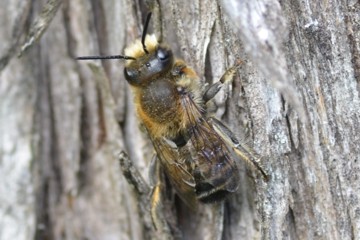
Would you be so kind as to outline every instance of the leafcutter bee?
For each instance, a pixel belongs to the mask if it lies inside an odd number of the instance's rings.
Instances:
[[[207,104],[218,92],[224,83],[231,81],[237,70],[237,65],[227,70],[220,80],[209,87],[205,89],[195,71],[183,61],[176,58],[170,48],[165,44],[158,42],[155,36],[146,34],[151,14],[149,14],[146,21],[142,37],[125,49],[125,55],[79,57],[78,60],[97,59],[126,59],[124,71],[125,78],[130,85],[134,95],[134,100],[138,116],[141,123],[145,128],[157,154],[156,163],[164,172],[179,196],[186,204],[192,207],[199,202],[208,203],[223,200],[228,194],[236,191],[240,183],[238,159],[248,163],[260,172],[266,180],[267,176],[254,152],[250,148],[239,142],[232,132],[221,122],[208,114]],[[152,201],[153,208],[158,204],[160,183],[157,183],[153,192]]]

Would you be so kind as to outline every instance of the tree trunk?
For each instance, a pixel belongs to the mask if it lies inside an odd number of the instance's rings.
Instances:
[[[171,238],[194,239],[360,239],[360,103],[359,99],[360,65],[360,4],[357,0],[339,1],[264,0],[220,1],[148,0],[144,2],[127,0],[62,0],[34,1],[2,0],[0,34],[0,175],[2,181],[0,189],[0,239],[162,239]],[[122,54],[125,47],[141,35],[147,11],[153,11],[150,32],[154,32],[170,45],[176,55],[194,68],[205,84],[218,81],[225,70],[239,60],[243,61],[233,84],[216,96],[216,116],[223,121],[262,156],[261,160],[270,176],[270,180],[266,183],[241,162],[241,188],[223,203],[202,206],[198,212],[192,212],[176,197],[170,198],[169,208],[164,208],[164,215],[168,216],[170,229],[153,229],[149,213],[149,198],[148,171],[153,149],[146,135],[139,129],[131,93],[123,75],[124,62],[119,60],[85,63],[74,60],[74,56]],[[121,151],[127,152],[134,167],[120,169],[119,155]],[[139,188],[134,189],[127,173],[137,174]]]

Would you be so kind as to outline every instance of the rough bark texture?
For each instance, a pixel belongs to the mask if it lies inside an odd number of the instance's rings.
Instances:
[[[163,0],[152,1],[112,0],[42,1],[4,0],[0,12],[0,156],[0,239],[163,239],[171,237],[187,239],[360,239],[360,98],[360,3],[355,0],[340,1],[280,0],[205,1]],[[196,213],[189,211],[176,197],[165,214],[170,215],[177,209],[176,222],[180,232],[155,231],[152,226],[146,203],[130,186],[121,171],[118,159],[121,150],[126,151],[144,179],[148,182],[148,168],[153,152],[150,142],[138,127],[131,94],[124,78],[122,61],[94,62],[90,64],[74,61],[73,56],[104,54],[122,54],[125,46],[141,35],[143,18],[149,10],[153,11],[152,29],[168,43],[177,55],[193,66],[203,81],[209,83],[217,81],[226,69],[240,59],[244,62],[231,86],[216,97],[217,116],[225,121],[232,130],[263,156],[262,160],[272,179],[266,184],[243,166],[241,173],[242,184],[239,191],[222,204],[204,206]],[[21,58],[16,57],[26,46]],[[143,188],[143,197],[150,189]]]

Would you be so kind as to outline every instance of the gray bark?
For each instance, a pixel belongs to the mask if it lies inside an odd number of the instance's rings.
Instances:
[[[360,239],[360,103],[359,99],[360,65],[360,3],[355,0],[342,1],[276,0],[254,1],[174,1],[87,0],[41,1],[2,0],[0,12],[0,145],[0,239],[160,239],[176,237],[186,239]],[[216,115],[259,153],[271,180],[266,183],[242,163],[240,189],[222,204],[205,205],[197,212],[191,212],[178,200],[169,203],[164,214],[172,220],[170,227],[176,226],[180,232],[157,231],[153,228],[146,203],[148,188],[142,188],[143,194],[137,194],[122,173],[119,163],[119,153],[124,150],[144,180],[148,183],[148,168],[153,152],[151,144],[145,134],[139,129],[131,94],[123,75],[123,61],[112,61],[87,63],[74,61],[75,56],[103,54],[110,55],[121,54],[126,46],[141,35],[143,18],[150,9],[155,13],[150,24],[153,31],[171,46],[176,55],[193,67],[205,83],[216,82],[226,69],[241,59],[243,63],[232,85],[220,92],[216,98]]]

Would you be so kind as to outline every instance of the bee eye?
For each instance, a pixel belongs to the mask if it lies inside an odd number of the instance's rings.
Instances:
[[[136,80],[139,76],[139,71],[135,69],[131,68],[124,68],[124,73],[125,77],[128,81],[132,81]]]
[[[168,59],[169,57],[169,52],[167,50],[160,48],[159,48],[157,52],[157,56],[159,60],[163,61]]]

